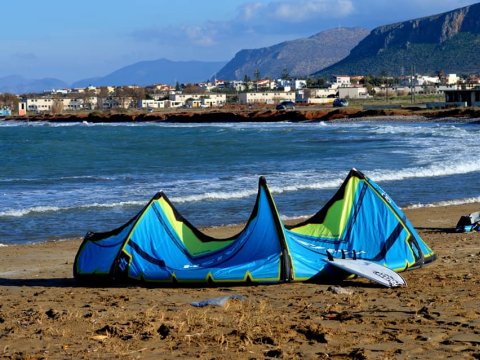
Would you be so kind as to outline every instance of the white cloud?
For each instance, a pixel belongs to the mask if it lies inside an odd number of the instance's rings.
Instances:
[[[467,5],[473,0],[421,0],[405,0],[399,1],[381,0],[253,0],[244,2],[231,17],[213,21],[209,20],[199,23],[179,24],[137,31],[132,35],[138,41],[160,45],[159,51],[168,51],[184,56],[188,51],[189,57],[197,57],[202,53],[204,58],[224,59],[230,57],[236,52],[245,48],[257,48],[272,45],[279,42],[313,35],[321,31],[341,26],[373,28],[378,26],[434,14]]]
[[[324,18],[328,17],[341,18],[349,15],[354,11],[354,6],[350,0],[310,0],[293,2],[289,1],[284,1],[276,3],[270,3],[268,7],[270,11],[270,16],[281,21],[292,22],[299,22],[309,20],[316,18]]]
[[[351,0],[279,0],[281,1],[257,2],[250,2],[242,5],[238,9],[237,21],[241,21],[253,23],[258,22],[264,22],[266,18],[270,21],[277,21],[291,23],[304,21],[319,18],[339,18],[351,15],[354,10],[354,6]]]
[[[216,30],[208,26],[189,26],[182,29],[185,35],[193,44],[204,47],[208,47],[213,45],[217,43],[216,38]]]
[[[258,2],[251,2],[243,5],[239,7],[238,11],[239,13],[238,18],[243,20],[248,21],[257,17],[258,15],[266,6],[265,4]]]

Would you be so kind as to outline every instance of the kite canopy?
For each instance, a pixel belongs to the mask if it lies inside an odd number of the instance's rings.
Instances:
[[[157,193],[141,211],[122,227],[107,233],[88,233],[78,251],[74,265],[74,275],[76,279],[86,281],[139,281],[165,283],[277,283],[291,281],[311,281],[347,273],[334,270],[326,256],[367,260],[400,271],[418,267],[435,259],[434,253],[422,240],[401,211],[385,193],[372,181],[356,170],[352,170],[334,197],[316,214],[308,220],[294,226],[285,226],[281,221],[265,179],[260,177],[257,197],[252,213],[243,230],[236,235],[226,239],[217,239],[204,234],[181,216],[163,193]]]
[[[419,267],[435,259],[434,252],[425,244],[404,214],[388,195],[374,182],[357,170],[352,169],[338,191],[324,207],[312,217],[304,222],[293,226],[285,226],[285,238],[293,260],[294,278],[298,280],[307,280],[319,275],[318,269],[322,264],[320,260],[327,251],[335,257],[343,257],[367,260],[383,265],[398,272]]]

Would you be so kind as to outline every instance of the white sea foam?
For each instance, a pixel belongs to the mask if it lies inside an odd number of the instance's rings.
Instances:
[[[86,189],[68,189],[45,194],[45,190],[30,191],[24,195],[29,197],[33,202],[41,205],[22,208],[1,209],[0,217],[20,217],[28,215],[52,212],[72,211],[82,209],[105,208],[140,207],[145,205],[161,184],[148,184],[127,185],[115,187],[115,193],[122,196],[117,196],[113,193],[111,188],[102,187],[94,190],[90,187]],[[190,181],[171,182],[164,190],[174,204],[191,203],[205,201],[225,201],[242,199],[253,197],[257,194],[257,187],[252,185],[252,179],[258,179],[258,174],[249,176],[234,177],[228,181],[220,178],[208,179],[197,179]],[[347,172],[329,173],[325,174],[320,172],[300,171],[292,171],[270,174],[269,188],[273,195],[313,190],[336,189],[341,185]],[[381,169],[364,172],[376,182],[399,181],[418,178],[427,178],[480,172],[480,161],[467,162],[451,164],[434,164],[427,167],[415,167],[398,170],[389,170]],[[84,203],[70,203],[65,199],[81,199]],[[204,192],[188,193],[190,188]],[[44,205],[46,198],[50,199],[50,205]],[[121,198],[123,201],[111,201],[115,198]],[[17,192],[16,196],[23,195]]]
[[[37,206],[28,208],[20,209],[15,209],[7,210],[0,212],[0,217],[20,217],[37,213],[59,212],[75,210],[81,209],[100,208],[113,208],[126,207],[141,206],[146,204],[146,201],[121,201],[123,202],[101,203],[97,203],[87,204],[72,206],[59,207],[51,206]]]
[[[467,198],[450,200],[446,201],[440,201],[435,203],[425,204],[419,203],[410,205],[405,208],[410,209],[420,208],[431,207],[439,207],[446,206],[459,205],[480,203],[480,196],[478,197],[471,197]]]
[[[240,199],[249,197],[257,194],[257,190],[242,190],[244,191],[221,192],[209,192],[198,194],[183,196],[172,197],[171,200],[176,203],[196,202],[200,201],[209,200],[223,200]]]
[[[452,162],[440,164],[434,164],[424,167],[415,167],[398,170],[383,170],[385,169],[369,171],[367,175],[376,182],[389,181],[394,181],[418,178],[429,178],[434,177],[458,175],[476,172],[480,172],[480,161],[476,160],[477,161],[469,161],[452,163]]]
[[[82,126],[86,126],[82,123],[78,122],[49,122],[45,124],[50,127],[69,127]]]
[[[292,192],[310,190],[321,190],[326,189],[335,188],[339,187],[342,183],[344,179],[336,179],[334,180],[327,180],[311,182],[305,181],[304,183],[300,182],[293,184],[280,186],[278,185],[274,186],[270,186],[270,191],[274,194],[279,194],[288,192]]]
[[[291,220],[300,221],[298,222],[306,220],[314,215],[315,214],[310,214],[306,215],[302,215],[292,216],[280,215],[280,219],[283,221],[289,221]]]
[[[90,175],[68,176],[53,177],[43,178],[8,178],[0,179],[0,183],[19,183],[23,182],[25,183],[34,182],[38,183],[39,182],[46,182],[57,183],[61,181],[77,180],[82,181],[82,180],[105,181],[110,181],[127,178],[130,175],[123,175],[119,174],[114,176],[106,176]]]
[[[463,138],[472,136],[467,128],[453,124],[426,124],[422,126],[421,124],[413,126],[406,124],[396,123],[398,124],[370,124],[369,130],[378,135],[382,135],[409,136],[407,137],[416,136],[439,138]]]
[[[8,210],[0,212],[0,217],[20,217],[33,213],[38,213],[53,212],[62,210],[63,209],[59,207],[45,206],[37,206],[35,207],[28,208],[22,209],[16,209]]]

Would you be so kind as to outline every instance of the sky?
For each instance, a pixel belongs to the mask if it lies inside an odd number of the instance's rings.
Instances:
[[[54,0],[4,0],[1,7],[2,19],[0,62],[0,77],[19,75],[29,79],[54,78],[69,82],[108,74],[122,67],[144,60],[168,59],[178,61],[196,60],[207,61],[230,61],[239,50],[270,46],[284,41],[311,36],[321,31],[338,27],[361,27],[372,29],[378,26],[436,14],[472,4],[480,1],[456,0],[136,0],[86,0],[76,1]]]

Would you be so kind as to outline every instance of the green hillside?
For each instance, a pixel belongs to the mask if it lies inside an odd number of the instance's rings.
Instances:
[[[381,27],[375,29],[351,51],[350,55],[341,61],[314,74],[318,76],[328,76],[334,74],[361,75],[374,75],[387,74],[396,76],[410,73],[413,65],[417,73],[428,74],[434,74],[441,70],[447,73],[467,74],[480,73],[480,3],[442,14],[429,17]]]

